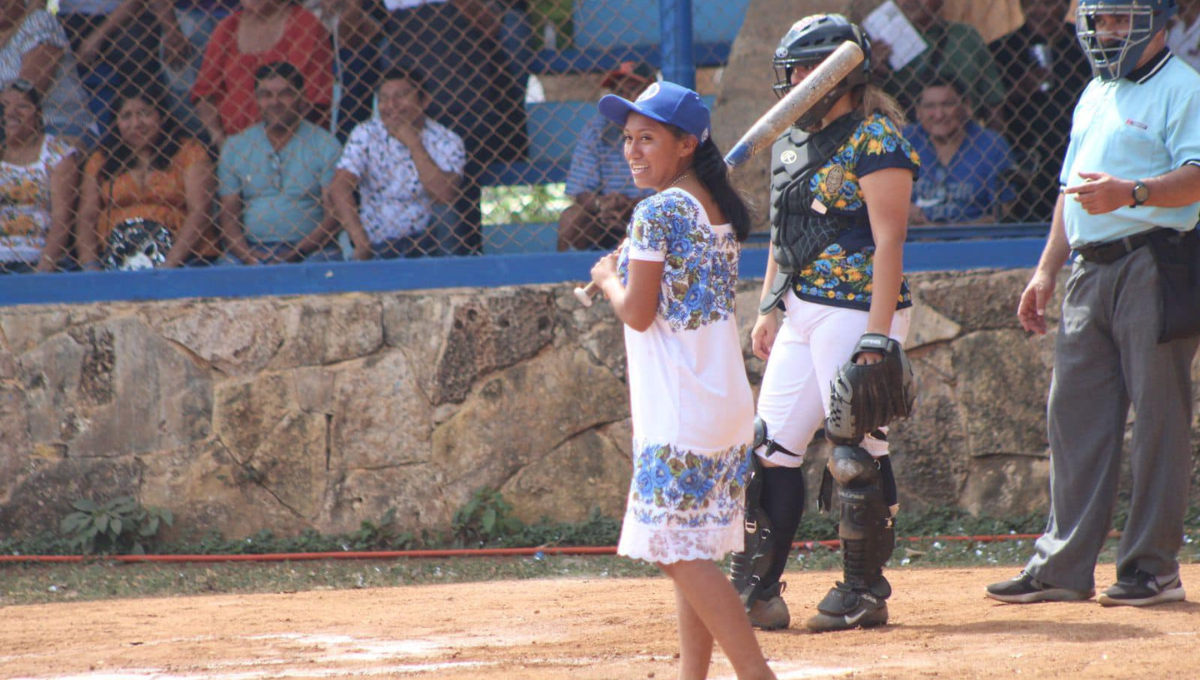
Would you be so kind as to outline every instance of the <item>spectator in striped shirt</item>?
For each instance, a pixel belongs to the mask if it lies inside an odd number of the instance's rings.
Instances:
[[[557,247],[560,252],[570,249],[613,249],[623,237],[634,206],[652,192],[640,189],[634,183],[623,154],[624,134],[620,127],[597,114],[582,130],[574,151],[566,183],[566,193],[575,200],[560,216]],[[649,65],[624,62],[604,76],[601,85],[631,102],[656,79]]]

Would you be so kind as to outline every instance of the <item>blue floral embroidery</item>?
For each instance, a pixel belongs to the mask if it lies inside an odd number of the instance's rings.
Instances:
[[[744,511],[742,498],[749,473],[749,448],[744,444],[713,454],[698,454],[671,445],[635,441],[635,483],[631,499],[631,510],[639,522],[660,527],[708,528],[726,526],[741,519]]]
[[[645,199],[636,207],[629,230],[630,240],[639,250],[654,251],[664,254],[663,282],[659,300],[658,315],[667,321],[674,330],[693,330],[731,317],[734,313],[738,263],[740,247],[733,234],[717,235],[699,221],[699,209],[693,200],[678,192],[666,192]],[[629,243],[620,248],[618,270],[623,283],[628,284]]]

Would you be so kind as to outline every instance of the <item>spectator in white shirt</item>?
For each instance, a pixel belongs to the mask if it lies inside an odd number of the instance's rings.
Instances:
[[[451,205],[458,196],[466,159],[464,144],[461,137],[426,116],[424,112],[429,102],[421,76],[415,72],[393,69],[384,74],[378,93],[379,117],[358,125],[351,134],[338,165],[330,192],[333,211],[354,245],[354,259],[361,260],[420,256],[434,253],[437,243],[428,230],[435,203]],[[355,206],[354,194],[358,190],[362,205]]]

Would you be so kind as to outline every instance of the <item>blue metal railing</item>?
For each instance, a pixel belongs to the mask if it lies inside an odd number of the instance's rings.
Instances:
[[[400,260],[319,264],[308,263],[249,267],[222,267],[124,272],[93,272],[0,276],[0,306],[15,305],[175,299],[191,297],[248,297],[278,295],[321,294],[562,283],[586,280],[599,252],[579,252],[518,254],[481,257],[446,257]],[[976,227],[955,225],[911,230],[905,253],[905,269],[910,272],[994,268],[1002,269],[1034,267],[1045,243],[1047,224],[1016,224]],[[761,278],[767,262],[766,235],[755,234],[742,256],[741,277]]]

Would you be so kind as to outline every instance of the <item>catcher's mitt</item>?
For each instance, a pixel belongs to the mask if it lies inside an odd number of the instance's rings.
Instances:
[[[831,395],[825,429],[827,437],[836,444],[856,445],[869,433],[911,413],[915,396],[912,368],[899,342],[881,334],[867,333],[862,336],[854,349],[850,361],[843,366],[831,382]],[[883,360],[874,364],[859,365],[854,362],[863,352],[875,352],[883,355]]]

